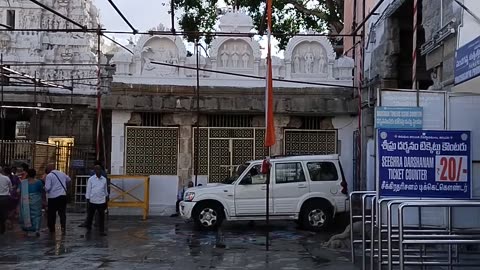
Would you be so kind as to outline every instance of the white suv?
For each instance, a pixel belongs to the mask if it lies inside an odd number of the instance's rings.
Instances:
[[[317,231],[324,229],[331,223],[336,213],[341,213],[349,210],[347,201],[348,197],[347,184],[337,155],[314,155],[310,156],[297,156],[271,159],[270,190],[270,220],[295,220],[306,229]],[[182,217],[186,219],[193,219],[196,225],[204,229],[214,229],[222,224],[224,219],[231,221],[244,221],[265,220],[266,212],[266,175],[261,174],[261,168],[262,160],[248,162],[237,169],[237,173],[231,184],[209,184],[205,186],[190,188],[185,193],[184,199],[180,204],[180,212]]]

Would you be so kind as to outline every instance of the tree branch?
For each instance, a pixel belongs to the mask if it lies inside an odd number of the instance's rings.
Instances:
[[[296,0],[286,0],[285,3],[288,4],[292,4],[294,7],[296,9],[302,13],[307,15],[311,15],[320,18],[318,19],[326,20],[326,14],[323,12],[318,10],[314,10],[306,8],[303,4]]]
[[[342,19],[338,17],[337,10],[337,6],[334,0],[325,0],[325,4],[326,4],[329,11],[329,14],[325,12],[321,11],[317,9],[309,9],[302,3],[297,0],[286,0],[285,3],[293,5],[295,9],[304,14],[314,16],[330,24],[329,26],[333,28],[338,34],[343,30],[343,26]]]

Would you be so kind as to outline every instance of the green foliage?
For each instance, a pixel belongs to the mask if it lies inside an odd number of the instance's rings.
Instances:
[[[318,0],[314,1],[306,0],[273,0],[273,10],[272,31],[275,37],[280,42],[279,46],[280,50],[285,48],[290,38],[301,31],[310,30],[323,33],[340,33],[343,27],[343,0]],[[179,20],[180,27],[187,33],[186,37],[188,41],[193,42],[198,39],[202,40],[208,44],[212,41],[212,37],[199,35],[197,32],[213,32],[218,18],[217,12],[218,0],[174,0],[174,8],[185,12]],[[226,3],[232,6],[236,5],[247,10],[248,14],[252,17],[255,29],[261,34],[265,34],[266,26],[265,1],[259,0],[227,0]]]

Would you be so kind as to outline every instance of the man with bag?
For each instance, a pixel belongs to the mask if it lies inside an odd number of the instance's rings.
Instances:
[[[66,227],[66,216],[67,194],[67,185],[71,180],[69,176],[62,172],[55,170],[55,166],[52,164],[48,164],[46,170],[45,189],[47,193],[48,199],[48,227],[51,234],[55,232],[56,217],[57,211],[60,218],[61,228],[64,235]]]

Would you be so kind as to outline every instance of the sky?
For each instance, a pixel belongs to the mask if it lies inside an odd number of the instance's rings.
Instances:
[[[161,23],[170,29],[170,16],[168,13],[169,9],[169,1],[163,0],[115,0],[114,2],[134,27],[141,31],[146,31],[157,26]],[[132,31],[129,27],[117,13],[107,0],[93,0],[94,3],[100,12],[101,21],[105,28],[109,30],[119,30]]]

